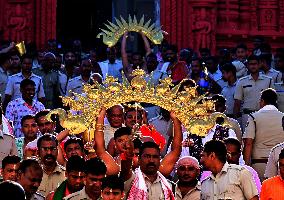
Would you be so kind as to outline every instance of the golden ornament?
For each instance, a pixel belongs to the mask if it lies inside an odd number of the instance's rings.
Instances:
[[[75,92],[73,97],[62,97],[64,105],[70,107],[71,111],[68,111],[68,115],[63,109],[57,109],[50,112],[48,116],[49,121],[51,114],[58,114],[62,126],[70,130],[74,134],[82,133],[87,130],[91,130],[95,129],[96,118],[99,113],[101,108],[104,107],[107,109],[118,104],[125,104],[131,102],[137,102],[150,103],[161,107],[169,111],[174,111],[177,117],[183,125],[190,133],[202,136],[205,136],[210,128],[214,126],[217,118],[221,117],[225,119],[223,125],[229,126],[230,124],[224,114],[220,113],[212,113],[214,110],[214,101],[205,101],[205,95],[198,96],[196,92],[196,87],[192,88],[187,88],[184,90],[179,92],[180,84],[172,88],[171,77],[159,81],[161,82],[156,87],[150,82],[152,74],[148,77],[138,69],[133,71],[134,81],[128,82],[124,74],[122,74],[123,82],[119,83],[113,77],[108,76],[102,85],[96,82],[92,86],[88,84],[84,85],[84,94],[76,94]],[[145,81],[147,77],[149,81]]]
[[[116,18],[115,17],[116,24],[113,23],[108,21],[108,23],[104,24],[106,26],[107,30],[103,29],[101,29],[102,32],[97,35],[97,38],[103,37],[103,43],[110,47],[114,46],[125,32],[140,32],[144,33],[146,37],[147,37],[155,44],[161,44],[161,43],[163,39],[163,33],[168,34],[160,29],[162,28],[160,27],[156,27],[154,23],[150,25],[152,19],[148,20],[144,25],[144,14],[138,23],[136,16],[132,18],[129,14],[128,21],[127,23],[126,20],[120,16],[120,20]]]

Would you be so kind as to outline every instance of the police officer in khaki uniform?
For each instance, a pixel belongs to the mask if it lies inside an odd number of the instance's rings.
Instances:
[[[281,82],[277,83],[274,84],[275,89],[278,97],[277,103],[279,111],[284,112],[284,84],[282,80]]]
[[[260,67],[262,70],[261,74],[262,73],[267,76],[272,77],[272,78],[275,84],[276,83],[281,82],[282,78],[282,74],[281,72],[276,70],[272,68],[271,69],[272,54],[261,54],[259,57]]]
[[[202,152],[200,161],[202,165],[212,172],[212,174],[201,182],[201,200],[217,200],[221,199],[242,200],[258,200],[258,192],[254,181],[251,174],[245,167],[233,164],[228,164],[227,159],[227,152],[225,144],[221,141],[215,140],[211,140],[206,143]]]
[[[265,171],[265,178],[270,178],[278,175],[279,174],[278,165],[279,155],[284,147],[284,142],[282,143],[281,143],[272,148],[270,153],[269,156]]]
[[[276,107],[277,99],[277,95],[274,89],[269,88],[261,92],[260,107],[262,108],[257,112],[250,114],[248,120],[248,124],[246,128],[245,132],[243,136],[244,142],[244,148],[243,152],[245,163],[252,166],[258,173],[261,180],[264,181],[264,174],[266,165],[271,148],[278,144],[280,141],[284,141],[284,113],[280,112]]]
[[[87,194],[85,190],[85,186],[83,189],[77,192],[71,194],[66,197],[63,198],[63,200],[92,200],[92,198],[90,198]],[[102,198],[100,197],[96,200],[102,200]]]
[[[19,165],[18,172],[17,176],[18,178],[17,182],[24,188],[27,199],[28,200],[44,200],[45,198],[44,196],[36,192],[42,180],[43,172],[43,170],[40,165],[36,160],[32,159],[27,159],[22,161]],[[29,181],[26,180],[31,180]]]
[[[80,94],[83,92],[83,84],[85,83],[89,83],[91,74],[92,64],[90,59],[86,59],[82,60],[82,63],[80,67],[81,69],[81,75],[69,80],[67,84],[67,87],[66,92],[67,96],[72,96],[72,92],[74,92]]]
[[[241,124],[243,131],[247,122],[248,116],[248,115],[258,110],[259,108],[259,100],[261,91],[268,88],[272,88],[274,87],[274,83],[271,77],[269,77],[259,73],[259,64],[258,57],[251,55],[248,59],[248,68],[251,74],[240,79],[237,83],[235,92],[234,97],[235,100],[234,105],[234,112],[235,118],[242,117],[242,124]],[[243,109],[241,114],[241,103],[243,103]]]
[[[18,155],[17,148],[16,149],[15,139],[13,135],[11,135],[8,133],[3,132],[2,121],[2,115],[0,111],[0,168],[2,168],[2,161],[6,156],[11,155]]]

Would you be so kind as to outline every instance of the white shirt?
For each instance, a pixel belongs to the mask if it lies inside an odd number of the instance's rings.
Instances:
[[[215,81],[216,81],[222,78],[222,73],[218,68],[213,74],[208,71],[208,73],[209,77],[213,79]]]
[[[101,66],[100,67],[102,72],[103,78],[105,80],[107,75],[112,76],[115,78],[118,78],[119,82],[122,82],[122,77],[121,73],[122,67],[123,69],[122,62],[119,60],[114,60],[116,61],[112,64],[108,62],[110,61],[107,60],[106,61],[100,62],[97,63]]]
[[[202,140],[203,145],[208,141],[212,140],[214,135],[217,124],[211,129],[210,129],[208,133]],[[229,134],[228,138],[233,138],[237,139],[235,132],[231,129],[230,128],[228,134]]]
[[[20,91],[20,84],[25,78],[22,73],[21,71],[20,73],[9,76],[7,86],[5,92],[5,94],[10,95],[12,96],[12,100],[23,97]],[[36,94],[34,99],[42,98],[46,96],[45,95],[43,87],[42,78],[32,73],[29,79],[35,82],[36,87],[35,88],[36,91],[35,92]]]

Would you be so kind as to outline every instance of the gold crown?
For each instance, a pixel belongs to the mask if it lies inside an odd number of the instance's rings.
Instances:
[[[215,124],[217,117],[221,117],[225,118],[225,124],[227,123],[225,114],[219,113],[212,113],[214,110],[214,101],[210,100],[205,100],[205,95],[197,96],[196,87],[190,87],[184,88],[180,91],[180,87],[182,83],[173,87],[170,77],[160,80],[160,84],[155,87],[152,82],[152,74],[148,77],[146,77],[145,72],[140,69],[133,71],[134,78],[129,82],[123,73],[123,82],[119,83],[113,77],[108,76],[102,85],[96,82],[94,85],[85,84],[83,88],[83,94],[76,94],[75,92],[73,97],[63,97],[63,101],[64,105],[69,106],[71,110],[67,115],[63,109],[57,109],[50,112],[49,117],[50,119],[51,114],[59,114],[61,119],[61,125],[65,128],[69,129],[73,134],[81,133],[95,128],[96,118],[99,113],[101,108],[104,107],[107,109],[118,104],[124,104],[130,102],[139,102],[150,103],[161,107],[169,111],[174,111],[177,117],[188,131],[192,134],[203,136],[207,134],[208,130],[212,128]]]
[[[129,14],[128,21],[127,23],[120,15],[120,20],[116,18],[115,19],[117,25],[113,23],[108,21],[108,24],[105,24],[108,30],[102,29],[99,30],[103,31],[97,35],[97,39],[103,36],[103,43],[110,47],[114,46],[125,32],[141,32],[145,34],[154,44],[161,44],[161,43],[163,39],[163,33],[167,33],[163,31],[162,32],[161,27],[155,27],[154,23],[150,25],[152,19],[148,20],[144,25],[144,14],[138,23],[137,19],[134,15],[133,19]]]

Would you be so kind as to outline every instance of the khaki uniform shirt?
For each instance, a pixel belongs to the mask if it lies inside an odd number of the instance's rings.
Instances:
[[[31,200],[45,200],[45,197],[40,194],[36,192],[30,199]]]
[[[280,142],[284,141],[284,135],[283,124],[284,114],[278,111],[276,107],[272,105],[266,105],[261,109],[257,112],[253,113],[248,119],[248,122],[243,138],[249,138],[254,139],[252,154],[252,159],[263,159],[268,158],[270,150],[276,145]]]
[[[0,168],[2,168],[2,161],[6,156],[11,155],[18,155],[17,149],[14,136],[6,133],[3,133],[2,129],[2,125],[0,125]]]
[[[71,97],[72,96],[73,96],[72,92],[80,94],[82,94],[83,90],[83,83],[86,83],[82,78],[81,76],[77,76],[77,77],[70,79],[67,84],[66,95]]]
[[[222,90],[221,94],[225,97],[226,101],[226,110],[225,114],[233,114],[234,102],[234,96],[236,85],[236,83],[232,84],[234,85],[228,85],[224,86],[224,88]]]
[[[236,85],[236,91],[235,89],[234,99],[243,101],[243,108],[245,109],[254,110],[254,111],[259,109],[259,102],[262,89],[263,90],[269,88],[274,87],[274,83],[271,77],[266,76],[262,74],[259,74],[259,78],[255,81],[252,77],[251,75],[246,76],[240,79],[239,80]]]
[[[178,182],[176,185],[175,192],[175,200],[200,200],[201,196],[201,185],[199,181],[196,186],[192,189],[183,197],[182,196],[181,192],[178,186]]]
[[[264,73],[263,70],[261,73],[267,76],[272,77],[272,78],[274,82],[274,83],[278,83],[282,81],[282,74],[281,72],[276,70],[272,68],[271,68],[266,72],[268,73]]]
[[[46,72],[42,69],[38,68],[34,70],[34,73],[42,78],[43,86],[46,98],[45,107],[49,109],[52,109],[56,107],[57,99],[56,99],[60,94],[61,96],[60,90],[61,86],[59,80],[59,75],[58,71],[50,70],[52,71]]]
[[[65,174],[65,168],[57,164],[57,165],[54,171],[49,175],[48,176],[44,170],[43,173],[43,177],[40,185],[38,189],[38,192],[44,196],[46,196],[52,191],[53,191],[66,179]]]
[[[279,173],[278,165],[279,155],[284,147],[284,142],[282,143],[281,143],[272,148],[269,156],[265,171],[265,175],[263,175],[267,178],[270,178],[274,176],[277,176]]]
[[[232,164],[228,164],[226,161],[221,171],[216,176],[216,177],[212,174],[204,180],[201,184],[201,200],[217,200],[221,199],[242,200],[250,199],[259,194],[258,193],[255,183],[250,172],[242,166]]]
[[[83,189],[77,192],[71,194],[63,198],[63,200],[92,200],[87,194],[85,191],[85,186]],[[102,200],[101,196],[98,200]]]
[[[2,99],[2,103],[4,101],[5,91],[8,80],[8,72],[5,72],[3,68],[0,66],[0,94]]]
[[[282,82],[278,83],[276,83],[274,84],[276,92],[278,97],[277,102],[279,111],[284,112],[284,83]]]
[[[163,200],[164,198],[164,196],[161,181],[158,175],[157,179],[152,183],[151,183],[148,177],[144,174],[143,175],[148,191],[148,200]],[[130,190],[132,185],[132,181],[134,180],[135,176],[136,175],[132,174],[131,178],[124,183],[124,188],[125,194],[128,194]]]
[[[231,124],[232,125],[231,129],[235,132],[237,138],[241,143],[242,139],[242,133],[240,125],[238,121],[232,118],[228,118],[228,120]]]

